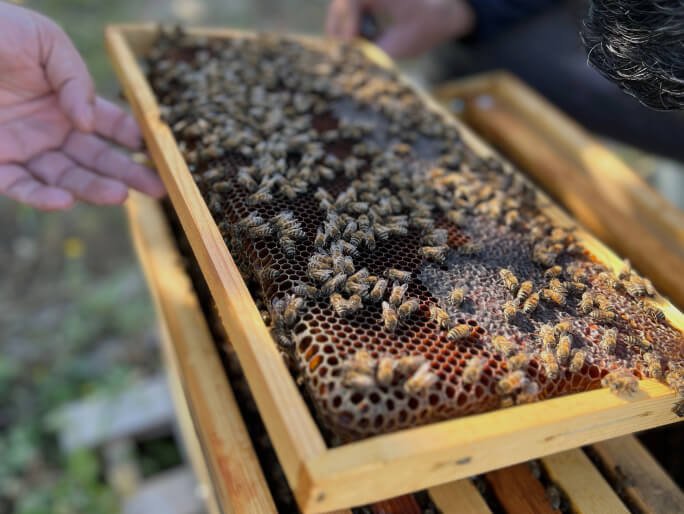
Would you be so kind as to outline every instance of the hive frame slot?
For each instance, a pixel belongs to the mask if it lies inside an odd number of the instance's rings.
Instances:
[[[307,513],[318,513],[371,502],[436,485],[493,469],[628,433],[679,421],[671,411],[675,392],[657,381],[643,379],[639,393],[628,399],[617,397],[606,390],[597,390],[443,422],[381,436],[329,449],[276,348],[245,284],[190,174],[169,128],[161,120],[156,100],[136,60],[153,40],[157,30],[154,25],[120,25],[107,27],[106,43],[125,93],[142,128],[144,137],[217,305],[226,331],[230,336],[284,471],[302,510]],[[620,258],[581,229],[577,237],[598,259],[615,271],[620,265]],[[423,93],[419,92],[429,106],[443,113],[448,122],[457,124],[466,144],[483,156],[493,153],[485,144]],[[544,212],[557,223],[568,226],[572,221],[540,191],[537,196]],[[657,302],[676,328],[684,327],[684,315],[660,297]],[[225,29],[191,29],[190,34],[218,37],[246,36],[243,32]],[[367,56],[382,66],[392,66],[391,61],[374,46],[359,42]]]

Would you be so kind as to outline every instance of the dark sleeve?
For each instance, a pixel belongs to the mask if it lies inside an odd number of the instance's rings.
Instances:
[[[478,40],[486,39],[491,37],[511,26],[552,6],[560,2],[562,0],[468,0],[476,14],[476,28],[473,37]]]

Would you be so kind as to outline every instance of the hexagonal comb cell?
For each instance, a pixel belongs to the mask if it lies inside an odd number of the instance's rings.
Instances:
[[[457,127],[432,110],[393,71],[380,68],[352,46],[324,47],[271,36],[212,40],[162,33],[148,60],[150,81],[201,193],[245,279],[254,285],[276,343],[300,376],[321,419],[342,441],[598,387],[607,374],[606,385],[617,387],[638,377],[682,373],[684,338],[649,301],[653,286],[628,268],[615,277],[577,241],[572,228],[558,226],[539,209],[534,191],[519,173],[496,159],[479,157],[461,141]],[[629,371],[618,377],[613,370]]]

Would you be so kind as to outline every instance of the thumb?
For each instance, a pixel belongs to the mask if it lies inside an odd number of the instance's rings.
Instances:
[[[71,41],[61,28],[48,19],[44,19],[40,25],[41,59],[46,75],[47,80],[57,94],[60,107],[76,127],[81,131],[88,132],[94,130],[94,105],[95,95],[93,81],[84,62]]]

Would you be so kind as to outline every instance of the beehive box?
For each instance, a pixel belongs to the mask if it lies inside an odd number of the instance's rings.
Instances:
[[[200,193],[187,168],[168,127],[160,120],[159,109],[127,43],[132,42],[139,53],[156,37],[153,28],[109,29],[108,42],[130,101],[142,123],[146,140],[209,284],[286,473],[303,511],[317,512],[386,497],[589,442],[677,420],[670,410],[674,394],[656,381],[642,380],[640,392],[628,399],[612,396],[606,391],[595,391],[420,427],[328,449],[268,333]],[[343,440],[496,407],[497,380],[507,371],[507,365],[478,339],[492,340],[487,332],[503,326],[494,309],[489,319],[463,319],[458,322],[470,327],[467,341],[446,347],[451,355],[432,355],[436,340],[445,340],[433,322],[427,320],[428,303],[447,291],[440,287],[446,276],[438,267],[421,269],[426,275],[420,283],[435,282],[431,290],[412,280],[410,293],[421,297],[419,317],[404,330],[406,348],[433,360],[434,373],[442,380],[430,384],[430,394],[413,394],[405,389],[406,377],[396,376],[391,399],[380,388],[360,394],[350,389],[326,399],[329,388],[315,382],[322,378],[321,354],[337,352],[341,347],[317,339],[329,339],[329,329],[351,332],[365,330],[366,334],[348,338],[347,355],[328,355],[325,365],[343,367],[341,360],[365,345],[377,353],[383,343],[366,341],[377,317],[353,324],[341,319],[331,322],[331,308],[317,305],[304,317],[295,355],[303,359],[304,379],[323,419]],[[536,359],[528,371],[541,385],[540,398],[596,386],[607,370],[598,367],[598,355],[591,365],[579,365],[579,373],[548,379]],[[446,120],[454,144],[464,141],[473,160],[497,168],[497,161],[482,161],[489,151],[464,128]],[[593,259],[616,270],[621,266],[618,258],[578,229],[574,237]],[[463,368],[472,355],[485,357],[488,370],[474,387],[455,389]],[[485,226],[480,231],[505,242],[494,246],[491,266],[499,267],[507,260],[501,249],[522,247],[524,240]],[[657,349],[676,354],[680,344],[674,328],[641,320],[663,337]],[[553,223],[570,226],[570,221],[541,195],[524,185]],[[409,255],[415,267],[416,241],[405,240],[404,244],[386,247],[383,259],[399,259]],[[619,357],[638,373],[641,365],[622,340]],[[468,242],[468,236],[450,226],[448,243],[457,248]],[[681,324],[681,315],[661,298],[658,303],[674,326]],[[636,318],[641,314],[622,296],[615,298],[621,312]],[[596,338],[601,327],[586,323],[576,327],[581,337]],[[251,254],[252,264],[274,253],[267,242]],[[298,218],[310,220],[316,214],[304,200],[298,204]],[[303,262],[281,257],[279,263],[292,273]],[[471,266],[471,285],[475,290],[486,278]],[[236,32],[200,31],[203,35],[241,38]],[[524,339],[515,326],[506,334],[518,344]],[[487,286],[476,299],[502,304],[502,297],[486,298]],[[218,209],[240,209],[240,196]],[[542,307],[539,322],[557,320]],[[420,348],[410,348],[411,336],[424,338]],[[527,275],[535,272],[523,261],[515,264]],[[363,47],[366,56],[379,55],[373,47]],[[461,255],[455,259],[465,265],[469,257]],[[643,345],[652,344],[640,337],[634,341]],[[435,109],[428,100],[422,99],[427,109]],[[321,42],[301,41],[321,48]],[[358,411],[348,411],[351,405],[360,406]],[[275,283],[275,293],[284,291]],[[524,344],[534,345],[528,336]]]
[[[273,460],[269,439],[265,437],[239,373],[239,364],[230,356],[231,380],[226,380],[219,357],[219,348],[226,343],[216,322],[201,276],[194,274],[191,279],[186,273],[194,270],[188,246],[178,243],[169,229],[168,222],[158,202],[135,193],[127,204],[131,233],[151,290],[160,322],[163,354],[186,447],[201,484],[209,512],[270,513],[277,512],[295,514],[298,509],[292,502],[292,494]],[[435,514],[437,508],[443,514],[489,514],[493,511],[511,513],[531,511],[594,514],[634,511],[656,514],[682,511],[684,507],[684,494],[633,436],[626,436],[587,448],[594,465],[580,448],[468,479],[464,479],[433,487],[416,495],[406,495],[351,509],[339,510],[336,514]]]

